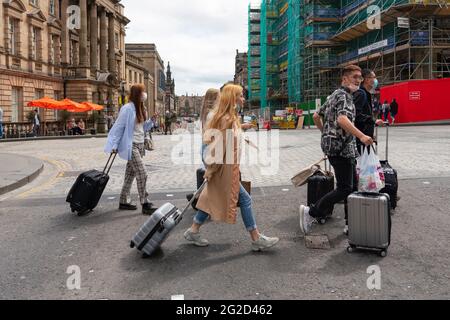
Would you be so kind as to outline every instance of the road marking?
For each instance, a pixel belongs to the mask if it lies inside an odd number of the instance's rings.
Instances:
[[[17,196],[18,199],[24,199],[28,197],[33,194],[43,191],[47,189],[54,184],[57,180],[59,178],[63,175],[64,171],[69,171],[70,167],[71,166],[67,163],[63,161],[59,161],[50,159],[44,157],[40,158],[40,159],[51,164],[57,168],[58,173],[54,176],[45,182],[36,187],[22,193]]]

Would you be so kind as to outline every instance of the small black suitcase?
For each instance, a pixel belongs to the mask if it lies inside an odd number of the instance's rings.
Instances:
[[[386,122],[386,161],[380,161],[385,177],[385,188],[380,191],[381,194],[388,194],[390,197],[390,201],[391,209],[395,210],[397,208],[398,188],[399,190],[398,173],[389,163],[389,124],[390,123]],[[377,142],[376,144],[378,152],[378,126],[376,132],[377,138]]]
[[[333,191],[335,187],[335,181],[333,173],[331,171],[327,170],[325,165],[325,171],[319,170],[311,177],[308,180],[307,202],[308,206],[314,205],[318,204],[316,203],[327,194]],[[320,219],[319,224],[325,224],[328,218],[332,216],[334,208],[335,207],[331,207],[326,214],[326,218]]]
[[[201,168],[196,171],[197,189],[199,189],[202,185],[204,181],[204,176],[206,172],[205,169]],[[195,211],[199,210],[196,208],[196,205],[198,201],[198,199],[194,199],[194,200],[192,203],[192,207]],[[191,201],[192,197],[193,199],[194,194],[188,194],[186,197],[188,201]]]
[[[199,189],[202,185],[204,181],[204,176],[206,172],[205,169],[201,168],[199,169],[198,169],[196,173],[197,181],[197,189]]]
[[[116,157],[117,153],[112,153],[109,158],[107,163],[103,171],[93,170],[83,173],[79,176],[70,191],[67,197],[66,202],[70,203],[70,205],[72,212],[77,212],[78,216],[82,216],[91,212],[98,204],[106,186],[109,180],[109,173]]]

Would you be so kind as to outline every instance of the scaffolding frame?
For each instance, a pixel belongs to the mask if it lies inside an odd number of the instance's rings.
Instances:
[[[248,100],[251,108],[255,106],[259,106],[261,91],[261,79],[260,81],[261,68],[261,6],[250,3],[248,9],[248,44],[249,48],[248,57]]]
[[[450,0],[425,0],[421,2],[414,0],[263,0],[260,10],[260,51],[259,72],[261,80],[257,80],[249,76],[249,84],[260,84],[259,100],[264,114],[272,114],[278,108],[299,107],[308,112],[316,109],[316,100],[324,101],[340,84],[340,71],[345,65],[353,64],[372,69],[376,72],[383,86],[404,81],[443,78],[450,77],[450,19]],[[371,30],[362,22],[370,15],[367,11],[370,5],[378,5],[381,9],[381,29]],[[397,17],[409,17],[411,26],[406,29],[397,28]],[[249,75],[256,70],[252,65],[255,61],[249,53]],[[251,43],[249,29],[249,49]],[[371,44],[378,44],[371,48]]]

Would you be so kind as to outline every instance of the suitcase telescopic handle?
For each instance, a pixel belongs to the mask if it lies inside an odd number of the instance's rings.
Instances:
[[[388,122],[384,122],[384,126],[386,127],[386,161],[389,161],[389,131],[390,123]],[[376,137],[377,141],[376,146],[376,152],[378,152],[378,144],[379,136],[378,132],[379,130],[379,126],[376,126]]]
[[[109,175],[109,173],[111,169],[117,155],[117,152],[112,152],[114,153],[111,153],[107,162],[104,168],[103,173],[107,175]]]
[[[182,212],[181,215],[183,215],[193,203],[196,199],[198,199],[202,191],[203,191],[207,184],[207,180],[205,180],[200,187],[196,192],[192,198]]]

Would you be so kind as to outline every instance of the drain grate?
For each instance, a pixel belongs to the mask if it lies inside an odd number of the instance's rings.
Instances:
[[[307,248],[312,249],[328,250],[332,248],[331,247],[328,236],[326,235],[310,235],[305,237],[305,243]]]

